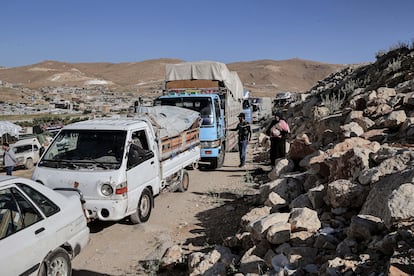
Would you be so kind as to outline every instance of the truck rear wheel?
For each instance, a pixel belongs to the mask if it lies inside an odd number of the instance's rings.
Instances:
[[[221,168],[223,166],[225,157],[225,152],[223,148],[220,152],[219,156],[215,159],[211,161],[211,168],[214,169]]]
[[[148,221],[149,218],[152,210],[153,202],[153,196],[151,192],[148,188],[145,188],[142,193],[140,199],[138,203],[137,209],[134,214],[130,215],[130,219],[133,224],[143,223],[147,221]]]
[[[177,189],[180,192],[184,192],[188,190],[189,184],[189,176],[187,171],[184,171]]]

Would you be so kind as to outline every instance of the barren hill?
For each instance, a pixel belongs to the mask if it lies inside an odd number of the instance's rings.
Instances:
[[[0,68],[0,80],[25,87],[36,89],[43,87],[76,86],[83,87],[98,85],[110,86],[113,91],[129,91],[144,94],[160,90],[165,74],[165,64],[185,62],[178,59],[156,59],[139,62],[119,63],[70,63],[54,61],[46,61],[36,64],[10,68]],[[297,59],[280,61],[264,60],[232,63],[228,65],[229,69],[238,73],[247,90],[251,90],[256,96],[274,96],[275,92],[286,91],[302,92],[311,88],[321,79],[343,67],[343,65],[329,64]]]
[[[297,59],[291,59],[282,61],[268,60],[262,60],[247,62],[240,62],[228,64],[229,69],[237,72],[244,85],[245,89],[250,90],[255,94],[263,94],[260,96],[271,96],[273,97],[276,92],[286,91],[299,92],[303,92],[308,90],[315,85],[317,81],[323,79],[331,73],[336,71],[344,67],[343,65],[328,64],[305,60]]]

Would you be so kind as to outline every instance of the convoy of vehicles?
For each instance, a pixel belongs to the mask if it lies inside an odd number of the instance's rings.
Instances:
[[[71,275],[71,261],[87,243],[89,236],[87,220],[117,221],[127,217],[133,223],[143,223],[149,219],[154,205],[154,197],[164,190],[185,192],[189,185],[189,176],[186,169],[191,166],[195,167],[199,161],[208,163],[213,169],[223,166],[226,151],[232,150],[237,144],[237,132],[227,131],[237,126],[239,113],[245,113],[247,122],[256,123],[270,118],[274,110],[295,101],[297,96],[291,92],[277,94],[273,104],[271,98],[260,98],[243,95],[243,88],[237,73],[229,71],[223,63],[205,61],[167,65],[164,94],[155,100],[152,108],[137,102],[134,108],[136,115],[132,118],[102,118],[70,124],[61,129],[43,155],[44,146],[34,137],[19,140],[10,146],[15,151],[19,166],[30,168],[37,164],[32,176],[32,180],[13,177],[0,177],[0,266],[4,275],[51,275]],[[78,190],[78,195],[70,194]],[[57,192],[51,189],[62,190]]]
[[[85,208],[90,219],[97,219],[105,221],[117,221],[129,216],[131,223],[145,222],[149,219],[154,203],[154,198],[162,189],[185,191],[189,184],[189,177],[185,168],[196,163],[200,157],[200,142],[199,113],[186,109],[175,107],[153,107],[151,112],[138,114],[133,118],[104,118],[85,121],[71,124],[64,127],[55,138],[44,154],[33,172],[32,179],[51,188],[66,188],[73,187],[77,188],[83,193],[85,201]]]
[[[255,98],[251,98],[252,112],[252,123],[255,123],[269,119],[272,115],[272,99],[268,97],[264,97],[258,98],[260,97],[253,97]]]
[[[79,194],[67,192],[63,195],[29,179],[6,176],[0,176],[0,259],[1,275],[71,275],[71,259],[78,255],[88,242],[89,238],[89,229],[87,225],[87,220],[84,214]]]
[[[279,92],[281,93],[277,93],[274,100],[272,109],[272,113],[275,113],[276,111],[284,108],[290,104],[295,102],[299,100],[299,96],[297,93],[293,92]]]
[[[225,64],[219,62],[204,61],[200,62],[189,62],[177,64],[166,64],[166,78],[165,82],[164,95],[158,98],[154,101],[154,105],[163,105],[184,107],[201,113],[202,121],[200,130],[201,152],[201,162],[207,163],[213,168],[218,168],[223,165],[226,151],[230,151],[237,146],[237,133],[227,130],[237,126],[238,120],[237,116],[242,112],[243,88],[242,84],[236,72],[229,71]]]

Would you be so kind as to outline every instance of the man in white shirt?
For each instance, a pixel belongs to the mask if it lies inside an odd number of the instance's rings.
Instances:
[[[5,168],[7,176],[8,175],[12,175],[13,168],[15,167],[17,162],[15,154],[13,150],[12,150],[7,142],[5,142],[2,144],[2,148],[4,152],[3,157],[3,164]]]

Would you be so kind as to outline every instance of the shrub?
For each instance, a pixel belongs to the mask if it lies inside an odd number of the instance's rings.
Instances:
[[[390,47],[389,52],[400,49],[409,49],[409,44],[406,42],[399,41],[398,43]]]
[[[346,97],[346,93],[342,92],[344,91],[339,91],[339,93],[337,94],[326,94],[321,96],[322,100],[322,104],[329,109],[330,114],[333,114],[341,110],[344,103]]]
[[[375,56],[377,60],[378,59],[382,57],[387,54],[387,51],[383,50],[379,50],[376,54]]]
[[[340,92],[344,93],[344,95],[346,95],[350,94],[357,88],[361,87],[361,84],[365,81],[355,79],[351,79],[347,81],[346,81],[342,87],[341,86]]]
[[[384,50],[380,50],[375,54],[376,59],[378,59],[382,57],[392,51],[402,49],[414,49],[414,37],[412,40],[411,38],[411,43],[407,42],[404,42],[400,41],[394,45],[391,46],[388,51]]]
[[[389,62],[387,67],[386,70],[386,71],[390,72],[394,72],[398,71],[401,67],[401,58],[399,57],[400,58],[395,58],[391,61]]]

